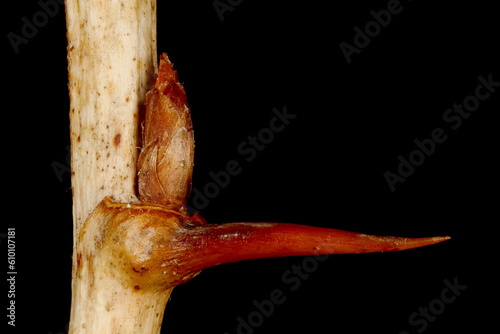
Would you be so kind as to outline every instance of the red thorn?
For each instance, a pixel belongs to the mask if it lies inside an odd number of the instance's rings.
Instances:
[[[273,257],[332,254],[348,254],[397,251],[432,245],[450,239],[450,237],[446,236],[419,238],[409,238],[386,236],[377,236],[345,231],[336,229],[322,228],[293,224],[275,223],[226,223],[228,224],[208,225],[188,229],[183,242],[190,245],[193,250],[191,259],[186,259],[193,271],[199,270],[220,264],[252,259],[268,258]]]

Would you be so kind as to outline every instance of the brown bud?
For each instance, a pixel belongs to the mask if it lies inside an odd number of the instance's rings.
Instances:
[[[160,66],[155,86],[147,93],[145,104],[145,120],[143,125],[142,148],[138,162],[138,185],[139,197],[142,202],[156,204],[186,213],[186,198],[190,193],[194,154],[194,141],[190,111],[188,106],[184,89],[180,83],[178,77],[166,55],[162,54],[160,58]]]

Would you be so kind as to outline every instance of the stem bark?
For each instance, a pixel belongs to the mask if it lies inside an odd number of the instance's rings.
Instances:
[[[143,105],[146,92],[152,86],[157,65],[156,34],[156,0],[66,0],[70,110],[70,126],[73,208],[74,244],[70,333],[159,333],[163,312],[170,290],[166,290],[159,294],[152,291],[138,293],[123,284],[115,277],[108,275],[109,270],[94,257],[97,246],[92,238],[84,239],[82,231],[85,222],[89,230],[85,234],[100,231],[101,218],[90,214],[106,195],[118,202],[138,203],[136,196],[136,168],[139,142],[139,106]]]

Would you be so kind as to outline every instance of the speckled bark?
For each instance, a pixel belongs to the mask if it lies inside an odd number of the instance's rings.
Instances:
[[[118,201],[130,202],[135,200],[135,180],[139,141],[138,126],[139,106],[143,105],[146,92],[151,88],[157,64],[156,37],[156,0],[66,0],[68,48],[71,137],[71,158],[73,193],[75,200],[74,211],[76,232],[89,214],[105,196],[111,196]]]
[[[118,282],[114,277],[109,275],[106,267],[95,253],[94,245],[86,244],[80,239],[83,225],[86,219],[91,231],[98,232],[100,222],[89,216],[104,197],[108,196],[119,202],[137,203],[136,192],[136,166],[139,142],[139,106],[143,105],[146,92],[152,85],[157,62],[156,39],[156,0],[66,0],[70,110],[71,154],[74,230],[73,281],[72,306],[70,328],[70,333],[158,333],[169,291],[153,299],[144,292],[140,293]],[[87,256],[81,256],[83,248]]]

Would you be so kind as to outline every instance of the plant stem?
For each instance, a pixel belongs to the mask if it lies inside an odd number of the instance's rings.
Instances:
[[[82,240],[84,221],[89,231],[100,231],[98,226],[102,221],[88,216],[105,196],[110,196],[117,201],[136,203],[136,165],[140,140],[139,133],[139,107],[143,105],[145,94],[154,81],[154,74],[157,64],[156,37],[156,0],[66,0],[70,110],[70,126],[74,237],[72,295],[70,333],[159,333],[163,311],[169,292],[165,291],[154,298],[145,293],[135,293],[120,283],[120,278],[109,276],[109,271],[98,259],[93,238]]]

